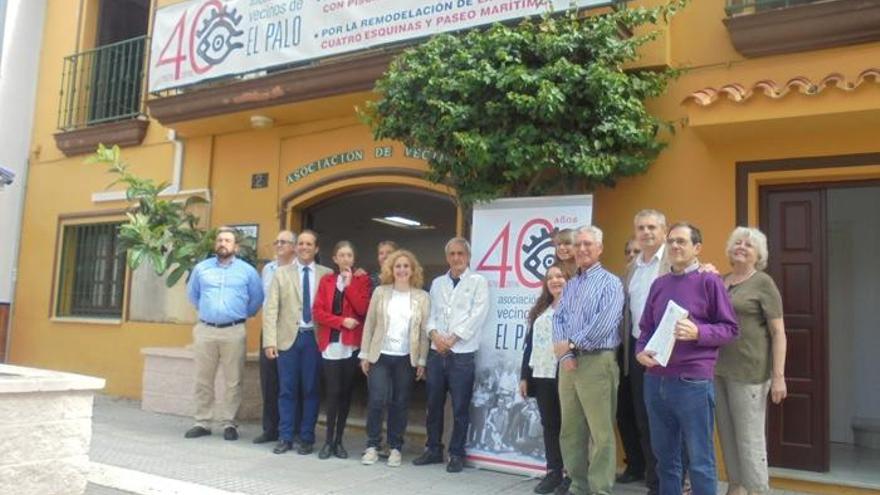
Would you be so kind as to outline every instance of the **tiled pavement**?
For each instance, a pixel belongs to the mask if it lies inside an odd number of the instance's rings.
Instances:
[[[296,494],[385,495],[393,493],[444,494],[530,494],[537,481],[525,477],[469,468],[459,474],[447,474],[441,465],[415,467],[408,462],[422,450],[418,444],[405,447],[403,467],[394,469],[381,464],[362,466],[358,461],[364,440],[363,430],[353,429],[347,433],[346,445],[352,457],[348,460],[319,460],[316,455],[301,456],[291,452],[284,455],[272,455],[271,444],[255,445],[250,442],[259,432],[258,424],[245,424],[240,427],[241,439],[235,442],[224,441],[218,432],[211,436],[193,440],[183,439],[183,433],[191,424],[191,419],[141,411],[136,401],[96,397],[91,459],[95,464],[87,495],[164,494],[231,493],[235,494],[286,495]],[[625,485],[616,487],[615,493],[626,495],[646,493],[644,486]],[[774,491],[774,495],[793,495],[793,492]],[[132,471],[150,474],[142,479]],[[182,486],[177,482],[189,482]]]

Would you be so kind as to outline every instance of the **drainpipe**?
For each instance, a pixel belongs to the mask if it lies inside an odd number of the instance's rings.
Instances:
[[[169,130],[167,135],[168,141],[172,143],[174,148],[173,155],[172,183],[158,195],[161,197],[173,197],[182,196],[203,195],[210,203],[211,199],[211,194],[209,189],[205,188],[186,190],[181,190],[184,160],[184,141],[178,138],[175,130]],[[99,203],[117,201],[122,201],[126,199],[125,191],[113,191],[111,192],[101,192],[92,194],[92,202]]]

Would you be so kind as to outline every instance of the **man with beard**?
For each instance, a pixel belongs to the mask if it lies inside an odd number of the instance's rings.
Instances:
[[[221,226],[215,240],[215,256],[201,262],[193,269],[187,287],[187,292],[190,302],[197,307],[199,320],[193,330],[193,349],[195,365],[195,424],[185,434],[185,438],[195,438],[211,434],[210,425],[212,418],[218,422],[224,430],[224,440],[238,440],[238,433],[235,418],[241,402],[243,373],[246,353],[246,319],[256,314],[263,302],[263,291],[260,276],[251,265],[236,257],[237,242],[235,229]],[[225,392],[222,400],[215,405],[214,385],[218,366],[223,370]]]

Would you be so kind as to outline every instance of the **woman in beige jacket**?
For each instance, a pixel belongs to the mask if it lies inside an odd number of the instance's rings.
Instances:
[[[390,449],[388,465],[394,467],[400,466],[403,437],[406,429],[409,396],[414,380],[424,379],[429,343],[426,326],[429,314],[429,295],[418,287],[423,286],[423,270],[415,256],[407,250],[397,250],[387,257],[381,269],[381,285],[374,290],[366,318],[359,356],[363,372],[367,375],[369,394],[367,425],[368,443],[361,463],[369,465],[378,461],[378,448],[381,442],[382,418],[384,409],[388,408],[388,441]]]

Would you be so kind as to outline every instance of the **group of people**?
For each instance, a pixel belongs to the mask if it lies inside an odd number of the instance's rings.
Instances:
[[[281,231],[274,243],[277,258],[263,268],[262,278],[248,264],[235,257],[236,231],[223,227],[216,236],[215,256],[196,265],[188,284],[188,296],[198,310],[193,347],[196,362],[195,423],[185,434],[188,439],[209,435],[212,416],[220,423],[227,441],[239,438],[235,416],[241,401],[241,378],[245,357],[245,320],[263,308],[260,367],[263,398],[263,431],[254,443],[277,442],[272,452],[280,455],[293,450],[304,456],[314,452],[319,411],[319,375],[323,382],[326,434],[318,458],[348,458],[343,439],[356,373],[365,373],[368,382],[367,439],[361,462],[366,465],[377,463],[382,444],[383,416],[387,416],[388,466],[400,466],[411,390],[416,380],[426,380],[428,406],[426,423],[428,438],[425,451],[411,462],[416,465],[446,463],[447,472],[459,472],[463,469],[471,399],[474,386],[475,356],[488,312],[488,284],[485,278],[469,269],[471,249],[467,239],[456,237],[446,242],[445,255],[449,270],[431,283],[430,293],[423,291],[424,271],[415,254],[388,240],[378,243],[379,272],[372,275],[356,267],[355,248],[350,241],[339,241],[330,253],[336,269],[317,264],[318,233]],[[451,397],[453,422],[446,460],[442,441],[447,397]],[[220,367],[225,378],[225,395],[214,408],[214,378]]]
[[[603,232],[594,226],[556,233],[557,262],[548,269],[542,291],[528,317],[529,328],[522,360],[520,394],[536,398],[542,421],[548,473],[535,488],[536,493],[564,492],[598,494],[612,493],[614,484],[646,480],[649,495],[716,494],[718,480],[713,437],[716,419],[728,478],[728,495],[759,494],[769,492],[765,430],[767,395],[777,405],[787,396],[784,376],[786,345],[781,296],[772,278],[763,272],[768,260],[767,239],[758,229],[738,227],[731,234],[725,248],[732,271],[721,276],[713,265],[698,260],[703,244],[701,229],[685,221],[668,227],[665,216],[657,210],[642,210],[634,218],[635,236],[626,244],[627,268],[622,280],[601,267]],[[668,362],[662,366],[648,345],[672,302],[685,309],[689,316],[673,321],[672,334],[675,340]],[[627,468],[617,475],[614,425],[619,426]]]
[[[626,248],[628,266],[622,279],[602,267],[603,232],[594,225],[555,233],[556,262],[547,269],[541,293],[528,315],[528,329],[520,372],[519,394],[535,398],[542,427],[547,473],[535,488],[535,493],[611,494],[614,484],[645,480],[650,494],[716,494],[717,479],[713,434],[717,422],[731,495],[769,492],[764,427],[767,394],[775,404],[785,399],[785,338],[780,291],[764,271],[768,257],[766,237],[757,229],[741,227],[732,232],[726,250],[732,270],[723,276],[712,265],[699,262],[703,241],[699,227],[683,222],[667,227],[665,216],[657,210],[643,210],[634,217],[635,236]],[[426,450],[412,461],[415,465],[446,463],[447,472],[462,471],[474,390],[475,356],[488,312],[489,294],[487,279],[469,269],[471,250],[468,241],[456,236],[444,246],[449,271],[432,281],[429,294],[422,290],[424,272],[415,255],[388,240],[378,244],[379,273],[371,275],[356,267],[354,245],[341,240],[332,250],[333,270],[315,263],[319,236],[313,231],[279,233],[275,242],[276,260],[266,265],[261,279],[251,266],[235,257],[235,231],[223,227],[216,238],[215,256],[198,264],[191,276],[187,291],[200,316],[193,332],[196,367],[195,421],[186,438],[210,435],[215,371],[222,367],[226,393],[212,412],[228,440],[238,439],[235,415],[241,400],[241,378],[245,355],[245,320],[263,308],[261,383],[264,398],[263,431],[254,443],[275,442],[274,453],[313,453],[319,403],[318,378],[323,373],[327,433],[318,457],[349,457],[342,441],[356,372],[365,373],[368,385],[367,440],[361,463],[368,465],[379,461],[383,416],[387,414],[388,466],[400,466],[410,393],[415,380],[427,381]],[[674,346],[667,364],[661,365],[648,345],[672,302],[689,314],[673,323]],[[442,441],[446,398],[451,396],[453,423],[446,459]],[[617,475],[615,423],[622,437],[627,468]]]

